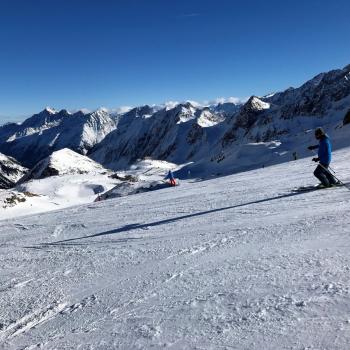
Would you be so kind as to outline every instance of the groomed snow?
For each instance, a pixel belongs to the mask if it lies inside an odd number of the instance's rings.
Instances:
[[[183,183],[178,187],[70,208],[59,211],[0,222],[0,349],[72,349],[274,349],[348,349],[350,345],[350,293],[349,213],[350,191],[340,188],[297,194],[290,191],[293,187],[315,183],[312,174],[314,167],[309,158],[298,161],[201,182]],[[334,153],[334,167],[341,178],[349,181],[350,148]]]

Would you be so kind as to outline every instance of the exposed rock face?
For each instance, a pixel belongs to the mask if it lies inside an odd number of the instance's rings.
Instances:
[[[303,115],[310,116],[323,116],[332,106],[332,104],[341,100],[350,95],[350,66],[346,66],[345,68],[331,71],[327,73],[322,73],[304,84],[299,88],[295,89],[291,88],[283,92],[275,94],[271,97],[265,99],[266,101],[276,105],[281,106],[281,118],[288,119]]]
[[[13,187],[16,183],[28,170],[22,166],[14,159],[10,157],[8,157],[0,153],[0,188],[5,189]]]
[[[120,118],[118,128],[107,136],[104,140],[93,149],[90,155],[93,159],[108,167],[115,169],[125,166],[145,157],[150,157],[154,159],[162,159],[177,163],[183,162],[190,158],[192,159],[200,156],[200,153],[208,142],[206,130],[210,129],[221,123],[224,119],[221,115],[217,116],[207,108],[197,108],[189,103],[177,105],[174,109],[163,109],[156,112],[151,116],[142,114],[140,110],[136,115],[135,111],[131,111]]]
[[[346,114],[343,121],[343,125],[345,125],[350,124],[350,109]]]
[[[270,109],[270,104],[263,101],[257,97],[253,96],[242,106],[239,112],[235,115],[233,119],[232,126],[224,135],[222,139],[222,145],[225,147],[234,141],[235,141],[242,135],[246,135],[248,132],[258,120],[263,113],[263,111]]]

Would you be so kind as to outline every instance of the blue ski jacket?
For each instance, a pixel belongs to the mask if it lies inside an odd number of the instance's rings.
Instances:
[[[173,180],[174,179],[174,175],[173,175],[172,171],[169,171],[167,177],[166,175],[165,179]]]
[[[327,166],[329,165],[331,161],[331,157],[332,149],[331,143],[328,136],[327,135],[321,139],[318,146],[318,155],[321,164]]]

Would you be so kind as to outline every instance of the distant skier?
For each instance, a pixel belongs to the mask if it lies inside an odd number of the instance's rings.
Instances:
[[[321,184],[325,187],[330,187],[333,185],[338,184],[336,180],[328,169],[331,161],[331,155],[332,151],[330,139],[323,129],[320,127],[315,130],[315,138],[319,141],[319,145],[309,146],[308,149],[313,150],[318,149],[318,157],[313,158],[312,160],[319,163],[314,172],[314,176],[320,180]]]
[[[170,169],[166,177],[165,178],[165,179],[169,179],[170,185],[171,186],[176,186],[176,181],[172,171]]]

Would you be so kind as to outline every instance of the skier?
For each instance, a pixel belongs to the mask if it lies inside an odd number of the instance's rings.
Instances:
[[[173,174],[171,170],[169,170],[168,174],[165,178],[165,179],[169,179],[170,183],[170,186],[176,186],[176,181]]]
[[[309,146],[308,149],[313,150],[318,149],[318,157],[314,157],[312,160],[319,163],[314,172],[314,176],[319,179],[321,183],[319,187],[330,187],[337,184],[336,180],[333,176],[328,169],[331,161],[331,143],[329,137],[321,127],[317,127],[315,131],[315,138],[319,141],[319,145]]]

